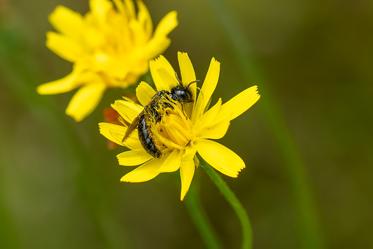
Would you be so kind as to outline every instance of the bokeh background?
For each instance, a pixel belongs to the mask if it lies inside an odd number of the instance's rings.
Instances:
[[[325,248],[342,249],[373,248],[372,128],[373,66],[373,2],[368,0],[286,0],[282,1],[260,0],[226,0],[227,8],[216,10],[212,0],[146,1],[156,23],[168,10],[178,10],[180,25],[171,35],[172,44],[165,54],[175,64],[177,50],[188,51],[193,61],[199,78],[203,78],[212,55],[222,62],[220,83],[215,95],[227,100],[248,86],[258,84],[263,87],[262,98],[249,112],[234,121],[229,132],[222,142],[240,154],[247,163],[247,168],[234,180],[224,177],[247,209],[252,221],[255,248],[302,248],[302,216],[299,207],[306,203],[304,210],[310,209],[309,223],[318,224]],[[95,113],[78,125],[63,113],[72,93],[55,96],[38,96],[34,90],[38,84],[60,78],[71,70],[71,66],[45,48],[45,32],[51,29],[46,17],[59,3],[85,14],[88,8],[88,1],[60,0],[0,0],[0,248],[54,248],[204,248],[204,244],[189,217],[184,204],[179,201],[179,183],[177,174],[164,174],[149,182],[141,184],[123,184],[118,181],[127,169],[117,166],[115,155],[121,150],[107,150],[106,141],[98,133],[97,123],[103,120],[102,110],[123,93],[119,90],[110,90]],[[237,218],[203,171],[199,170],[194,180],[198,182],[203,205],[225,248],[239,248],[241,236]],[[222,24],[226,14],[236,20],[246,43],[240,45],[251,49],[250,55],[261,75],[250,80],[251,71],[243,72],[239,54],[240,48],[245,56],[246,49],[232,46],[236,30],[229,32]],[[309,189],[313,205],[301,200],[303,189]]]

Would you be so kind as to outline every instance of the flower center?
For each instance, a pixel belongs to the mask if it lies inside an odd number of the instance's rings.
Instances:
[[[154,137],[154,141],[158,149],[162,152],[166,150],[174,149],[183,150],[187,146],[193,141],[192,123],[189,117],[185,112],[186,105],[182,105],[181,103],[176,103],[178,104],[173,105],[173,108],[168,108],[164,110],[161,120],[152,127],[152,132]]]

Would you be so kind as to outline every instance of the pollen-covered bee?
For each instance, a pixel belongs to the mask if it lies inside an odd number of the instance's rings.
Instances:
[[[181,104],[193,102],[193,97],[191,91],[189,90],[189,86],[198,81],[194,81],[189,83],[187,87],[184,86],[180,83],[169,91],[163,90],[158,92],[154,95],[149,103],[145,106],[143,111],[137,116],[129,126],[124,136],[123,141],[125,141],[132,132],[137,128],[138,132],[139,139],[142,145],[147,152],[154,157],[159,158],[162,154],[159,148],[157,148],[156,144],[153,139],[153,135],[151,129],[153,125],[161,121],[163,115],[167,109],[174,109],[174,107],[177,103],[181,103]]]

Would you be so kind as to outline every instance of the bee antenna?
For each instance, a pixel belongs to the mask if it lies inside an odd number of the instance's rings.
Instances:
[[[195,83],[197,83],[201,81],[199,80],[195,80],[191,82],[187,85],[187,88],[191,87],[189,86]],[[198,87],[197,86],[197,88],[198,88]]]
[[[175,76],[179,85],[182,86],[183,86],[182,82],[179,77],[177,73],[175,71]],[[201,81],[199,80],[193,80],[195,81],[191,81],[187,86],[187,88],[191,87],[189,86],[195,83],[197,83]]]
[[[182,83],[177,73],[175,71],[175,76],[178,83],[178,84],[182,86]]]

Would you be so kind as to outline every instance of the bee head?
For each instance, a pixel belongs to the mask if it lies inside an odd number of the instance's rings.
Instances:
[[[183,87],[185,86],[179,85],[171,89],[171,95],[172,99],[173,99],[180,102],[192,102],[193,100],[192,95],[188,88]]]

